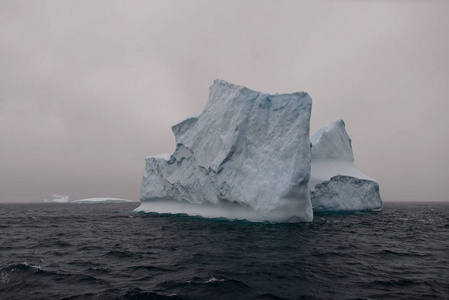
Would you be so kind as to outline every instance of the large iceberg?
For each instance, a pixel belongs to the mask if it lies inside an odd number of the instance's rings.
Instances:
[[[346,133],[344,122],[339,119],[325,125],[309,138],[309,128],[311,112],[311,97],[305,92],[272,95],[258,92],[217,79],[211,87],[208,103],[202,112],[188,118],[172,127],[176,142],[176,148],[172,154],[163,154],[146,158],[140,194],[141,205],[135,211],[166,213],[183,213],[208,217],[223,217],[231,219],[245,219],[253,221],[313,221],[313,211],[353,211],[379,208],[381,204],[378,184],[355,167],[350,137]]]
[[[173,153],[146,158],[146,165],[143,175],[140,197],[142,204],[136,211],[181,213],[196,214],[208,217],[220,217],[244,219],[259,221],[267,220],[278,221],[312,221],[313,215],[308,185],[311,156],[309,134],[309,129],[311,110],[311,98],[307,93],[301,92],[289,94],[265,94],[217,79],[211,87],[208,103],[202,112],[183,121],[172,127],[177,146]]]
[[[311,193],[311,199],[314,212],[356,211],[377,209],[381,207],[382,201],[379,192],[379,187],[378,183],[357,169],[354,162],[351,140],[345,129],[345,124],[343,120],[338,119],[326,124],[311,136],[312,150],[311,173],[309,185]]]

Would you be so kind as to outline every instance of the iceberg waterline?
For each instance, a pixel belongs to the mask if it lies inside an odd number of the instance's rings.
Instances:
[[[224,217],[232,219],[245,219],[253,221],[312,221],[313,215],[311,193],[315,186],[331,179],[319,166],[323,160],[332,159],[335,164],[342,164],[341,157],[353,162],[352,149],[348,150],[346,144],[338,144],[332,139],[326,143],[327,130],[321,130],[321,137],[312,136],[312,143],[309,137],[312,100],[308,94],[303,92],[288,94],[266,94],[217,79],[211,87],[208,103],[202,112],[171,127],[178,145],[172,155],[165,154],[146,158],[146,165],[143,174],[140,196],[141,204],[135,211],[167,213],[184,213],[209,217]],[[317,151],[310,149],[316,139]],[[337,149],[343,152],[333,157]],[[309,186],[309,178],[313,181],[313,187]],[[318,164],[314,164],[314,153]]]

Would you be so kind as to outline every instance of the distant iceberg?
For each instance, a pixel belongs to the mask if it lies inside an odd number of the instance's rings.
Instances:
[[[62,195],[52,194],[49,200],[48,199],[44,199],[44,202],[51,203],[65,203],[69,202],[70,197],[66,195]]]
[[[116,198],[112,198],[105,197],[101,198],[91,198],[75,200],[70,203],[87,203],[91,204],[100,203],[125,203],[134,202],[131,200]]]
[[[176,148],[173,153],[147,157],[140,192],[141,205],[135,211],[167,213],[183,213],[208,217],[221,217],[254,221],[297,222],[313,220],[313,211],[363,210],[381,207],[378,184],[355,168],[350,139],[345,130],[343,120],[328,123],[309,138],[312,99],[305,91],[289,94],[265,94],[217,79],[210,88],[209,100],[203,111],[182,121],[172,127],[176,142]]]

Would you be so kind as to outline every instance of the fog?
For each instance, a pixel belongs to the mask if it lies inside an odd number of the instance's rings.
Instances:
[[[122,1],[1,1],[0,8],[0,202],[41,202],[53,193],[69,195],[73,199],[110,196],[138,201],[145,156],[173,151],[175,145],[171,127],[184,118],[203,109],[207,101],[209,87],[217,77],[255,90],[271,93],[308,92],[313,100],[311,131],[338,117],[343,118],[352,139],[356,165],[363,172],[379,182],[383,201],[446,201],[449,142],[449,95],[449,2],[444,1]]]

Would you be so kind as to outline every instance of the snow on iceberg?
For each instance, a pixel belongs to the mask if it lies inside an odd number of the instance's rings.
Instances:
[[[266,94],[220,80],[216,80],[211,87],[208,103],[202,112],[183,121],[172,127],[177,145],[173,154],[146,158],[146,165],[144,170],[140,196],[141,204],[135,211],[156,212],[185,213],[207,217],[224,217],[232,219],[247,219],[253,221],[312,221],[313,215],[308,185],[311,157],[309,131],[312,98],[306,93],[300,92],[289,94]]]
[[[350,136],[349,137],[345,129],[345,124],[343,120],[339,119],[328,123],[311,135],[312,151],[311,172],[309,186],[311,193],[311,199],[314,212],[356,211],[376,209],[381,207],[382,201],[379,192],[379,187],[378,183],[358,170],[355,166]]]
[[[117,198],[113,198],[104,197],[100,198],[91,198],[75,200],[70,203],[87,203],[91,204],[100,203],[125,203],[134,202],[131,200]]]
[[[70,197],[66,195],[62,195],[52,194],[49,200],[48,199],[44,199],[44,202],[51,203],[65,203],[69,202]]]

